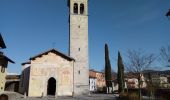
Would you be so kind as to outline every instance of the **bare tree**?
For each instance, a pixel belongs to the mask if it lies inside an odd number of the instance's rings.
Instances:
[[[129,50],[127,51],[127,55],[128,59],[127,60],[128,62],[126,64],[126,71],[131,73],[135,75],[136,75],[137,78],[138,76],[138,80],[139,94],[139,100],[141,100],[141,88],[142,82],[141,78],[142,72],[150,67],[154,60],[155,59],[154,54],[146,54],[139,49],[140,50]]]
[[[117,76],[117,72],[111,68],[111,72],[112,76],[116,76],[115,77]],[[100,72],[105,73],[105,68],[103,67],[100,71]]]
[[[168,46],[166,48],[165,46],[160,49],[160,58],[163,63],[166,64],[166,67],[170,67],[170,45],[166,45]]]
[[[169,10],[166,14],[165,16],[167,16],[167,17],[170,21],[170,8]]]

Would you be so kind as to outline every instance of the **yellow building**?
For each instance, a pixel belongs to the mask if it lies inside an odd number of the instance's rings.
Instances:
[[[0,93],[2,93],[3,92],[5,87],[6,77],[7,69],[6,71],[8,63],[9,62],[14,63],[14,62],[4,55],[3,52],[0,51]],[[6,46],[0,33],[0,48],[2,49],[6,48]]]

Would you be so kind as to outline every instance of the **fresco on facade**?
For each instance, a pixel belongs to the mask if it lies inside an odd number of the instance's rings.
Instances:
[[[47,76],[51,75],[54,76],[56,72],[56,68],[38,68],[34,67],[33,69],[32,67],[32,75],[35,76],[46,76],[49,75]]]
[[[71,85],[71,80],[70,77],[71,79],[70,75],[71,75],[69,70],[68,69],[64,69],[66,70],[63,70],[62,75],[62,85],[64,86]]]

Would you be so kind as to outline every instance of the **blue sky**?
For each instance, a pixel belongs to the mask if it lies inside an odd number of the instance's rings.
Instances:
[[[100,71],[104,66],[104,44],[108,43],[110,52],[110,56],[112,67],[116,71],[117,57],[117,51],[120,50],[124,59],[126,56],[126,51],[129,49],[138,49],[140,48],[147,53],[154,53],[158,55],[160,47],[165,45],[170,44],[170,21],[165,17],[165,13],[170,9],[170,0],[89,0],[89,45],[90,67]],[[27,61],[31,57],[37,54],[47,50],[53,47],[52,45],[55,41],[55,48],[63,53],[68,54],[69,33],[68,29],[68,13],[67,0],[0,0],[0,31],[4,39],[8,49],[3,50],[7,56],[8,56],[17,63],[15,64],[9,64],[8,70],[9,72],[20,73],[21,69],[21,63]]]

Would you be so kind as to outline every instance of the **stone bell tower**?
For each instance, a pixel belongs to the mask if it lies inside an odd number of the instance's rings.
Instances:
[[[89,64],[88,47],[88,0],[68,0],[69,14],[69,55],[75,59],[74,72],[74,95],[76,95],[87,94],[89,91]]]

